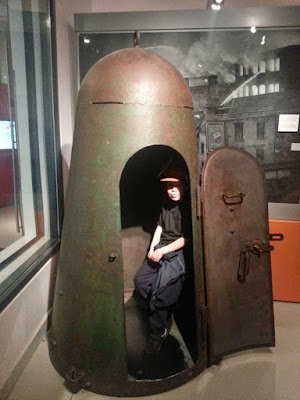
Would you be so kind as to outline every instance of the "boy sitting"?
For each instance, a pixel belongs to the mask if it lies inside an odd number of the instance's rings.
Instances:
[[[144,353],[147,355],[154,355],[158,353],[164,340],[166,339],[170,329],[171,313],[179,298],[181,292],[185,271],[185,263],[182,249],[186,243],[186,214],[183,205],[183,201],[186,179],[182,170],[178,169],[167,169],[163,174],[159,180],[165,185],[166,200],[161,209],[157,226],[154,232],[149,251],[146,258],[134,278],[135,286],[138,293],[149,302],[150,313],[149,318],[150,331]]]

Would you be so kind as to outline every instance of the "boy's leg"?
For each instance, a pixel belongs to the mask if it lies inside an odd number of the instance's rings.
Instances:
[[[134,278],[134,283],[137,290],[140,295],[145,299],[148,297],[151,291],[155,286],[157,278],[158,272],[158,265],[147,258],[146,258],[143,263],[139,270],[137,272]]]
[[[149,318],[150,332],[144,352],[146,355],[153,356],[158,354],[163,343],[167,337],[171,327],[171,317],[173,309],[177,302],[181,292],[182,284],[182,278],[172,284],[166,287],[157,299],[154,295],[150,301],[150,308],[152,311]]]
[[[149,319],[150,330],[153,331],[158,331],[162,333],[164,333],[165,329],[167,328],[168,322],[168,318],[170,314],[170,311],[166,308],[158,308],[151,312]]]
[[[144,349],[144,355],[154,356],[158,354],[163,343],[166,339],[168,335],[169,331],[171,327],[171,315],[169,309],[157,309],[151,313],[149,318],[150,330],[147,340],[147,343]]]
[[[151,297],[150,304],[150,309],[151,311],[149,319],[150,329],[153,331],[157,331],[164,332],[166,329],[169,330],[170,326],[169,326],[171,315],[178,301],[182,288],[182,278],[180,278],[175,282],[167,286],[159,295]]]

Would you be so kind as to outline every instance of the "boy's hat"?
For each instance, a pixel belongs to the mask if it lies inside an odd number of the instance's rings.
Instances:
[[[168,169],[164,170],[160,176],[160,182],[178,182],[182,181],[185,177],[186,176],[183,170],[178,168],[166,168]]]

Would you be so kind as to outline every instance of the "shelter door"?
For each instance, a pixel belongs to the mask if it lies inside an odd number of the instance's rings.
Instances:
[[[269,243],[268,217],[264,175],[257,161],[252,156],[245,152],[234,148],[226,147],[217,150],[210,154],[205,165],[202,178],[203,221],[207,296],[209,341],[210,351],[210,364],[218,361],[223,355],[247,348],[265,346],[273,346],[275,342],[272,297],[270,255],[272,248]]]

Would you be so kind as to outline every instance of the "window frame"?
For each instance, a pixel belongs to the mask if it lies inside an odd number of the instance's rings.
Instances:
[[[37,230],[37,235],[24,246],[10,256],[0,264],[0,313],[53,255],[58,251],[60,243],[62,220],[63,207],[62,186],[62,163],[60,153],[60,143],[58,109],[57,66],[56,44],[55,11],[55,4],[54,0],[47,0],[47,8],[43,22],[47,26],[39,31],[40,36],[44,35],[41,44],[47,51],[48,57],[40,59],[43,66],[43,72],[42,83],[45,88],[42,93],[44,97],[43,113],[45,132],[43,139],[45,141],[44,145],[47,149],[44,160],[47,183],[47,201],[49,205],[49,217],[47,229],[47,236]],[[43,190],[35,192],[32,187],[33,197],[42,196]],[[35,207],[35,218],[37,221],[36,209]],[[48,74],[45,80],[45,70]],[[35,151],[40,151],[38,145]],[[38,174],[41,167],[39,163]],[[37,171],[33,165],[32,170]],[[28,83],[28,76],[25,81]],[[38,120],[34,122],[38,125]]]

